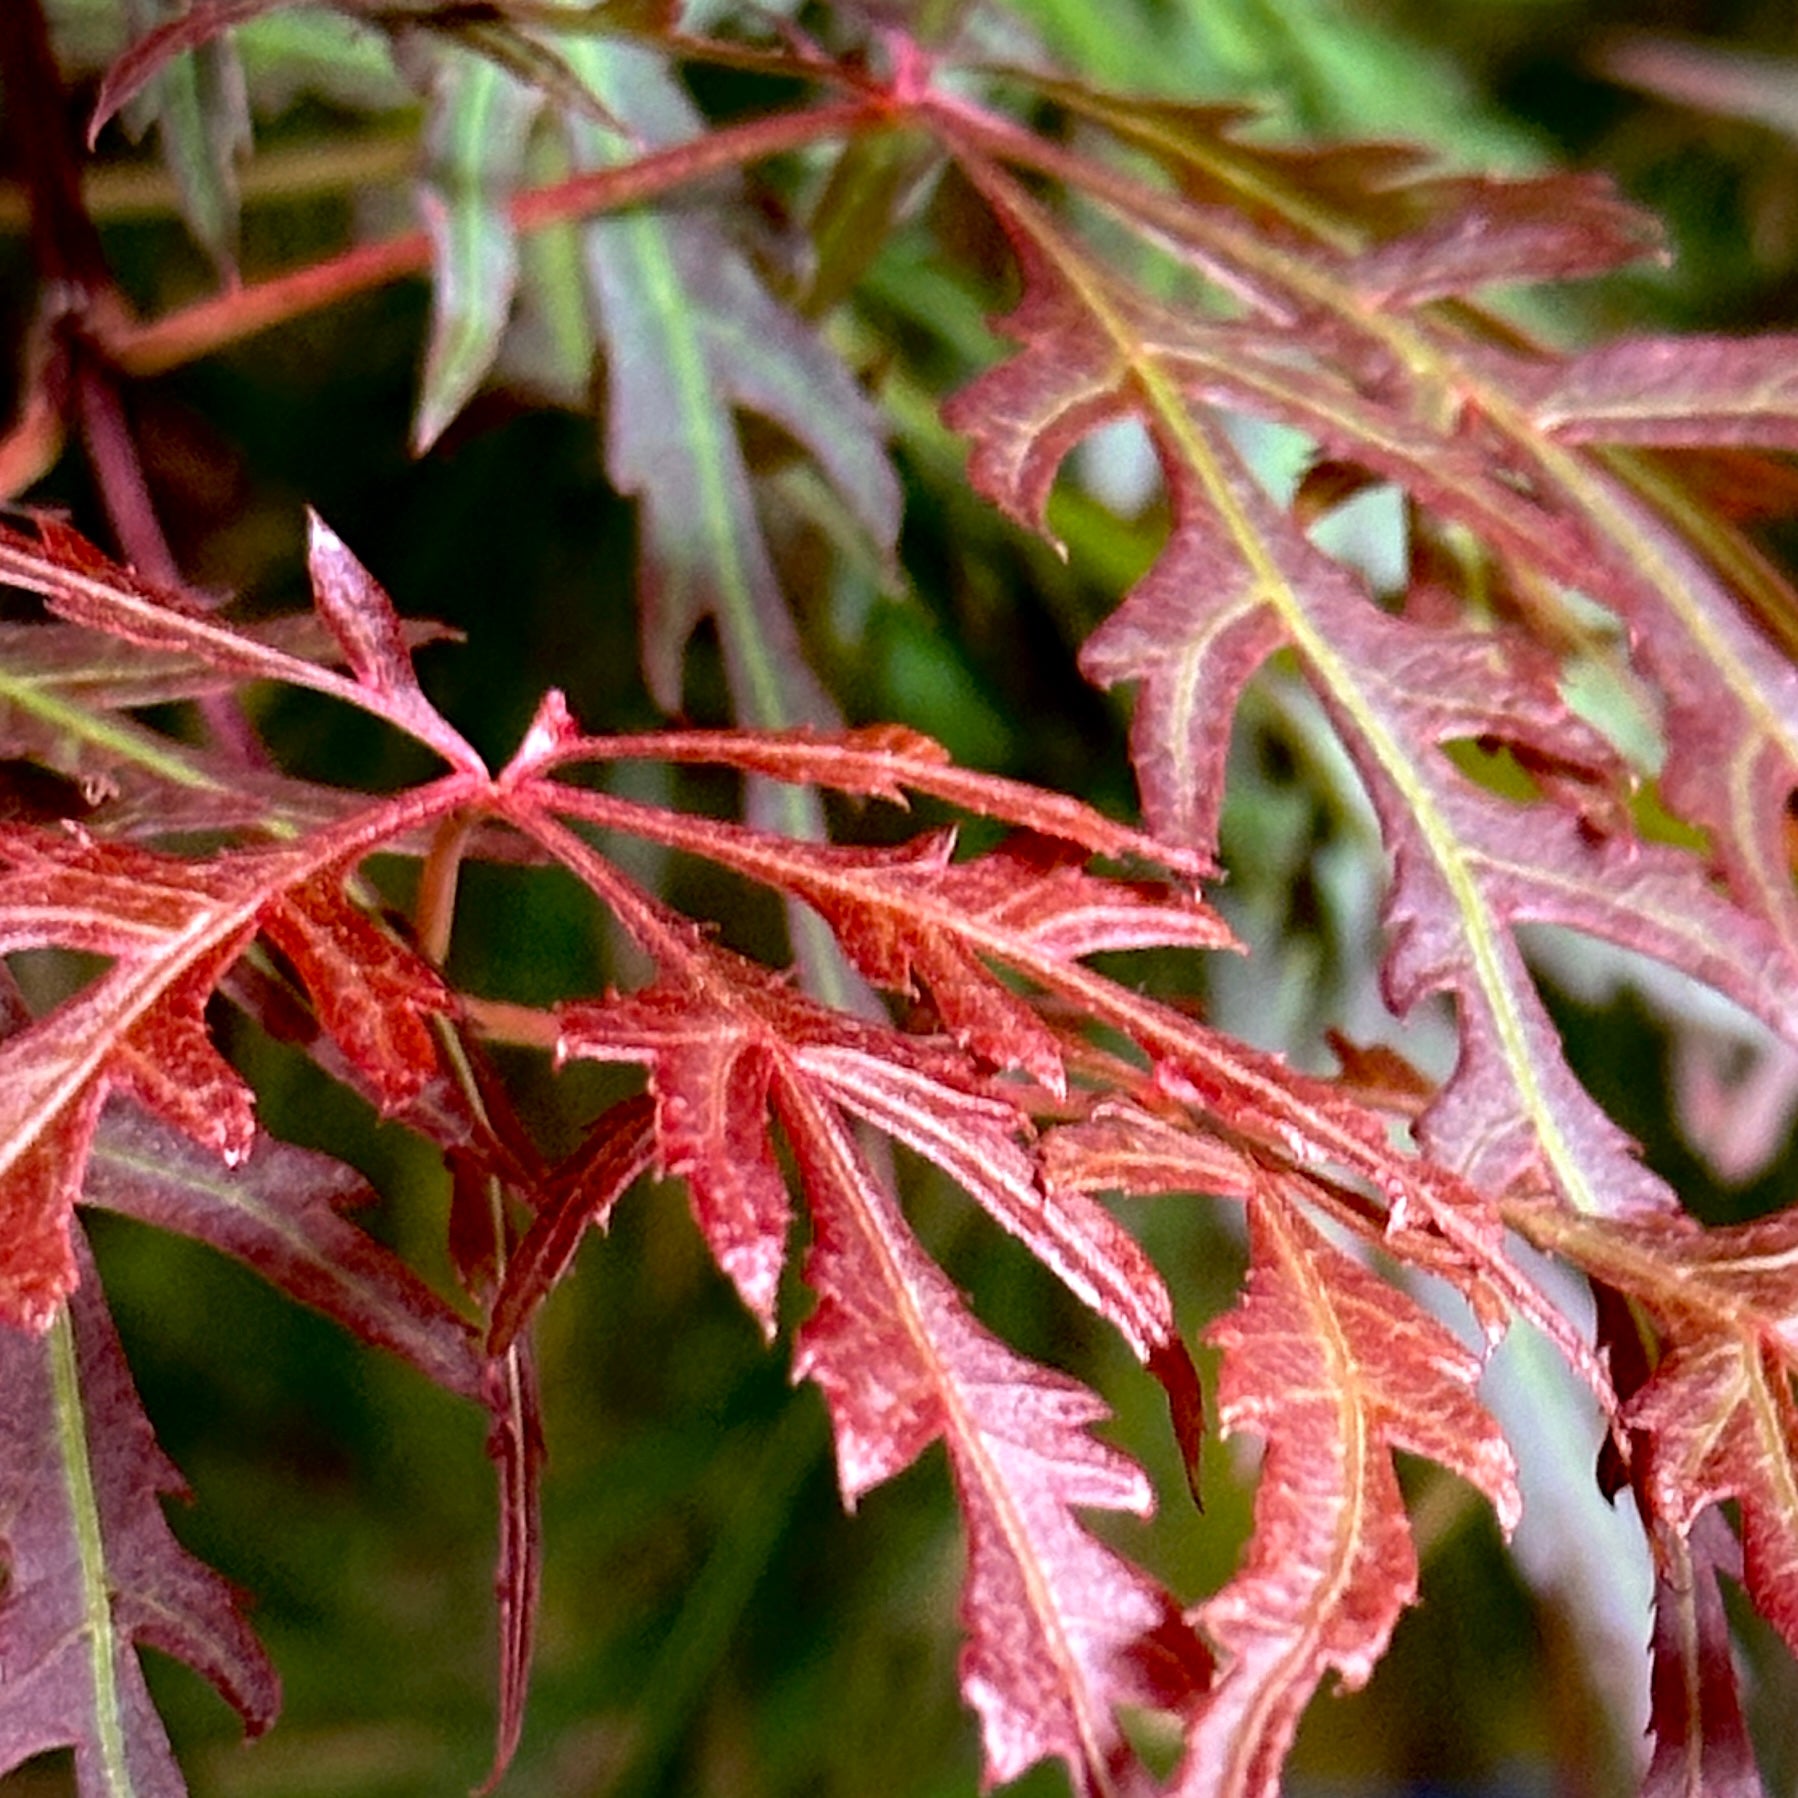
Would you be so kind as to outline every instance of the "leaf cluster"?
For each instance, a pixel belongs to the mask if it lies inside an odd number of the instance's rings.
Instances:
[[[343,4],[271,53],[277,0],[193,0],[115,56],[92,97],[90,143],[122,112],[154,125],[217,290],[146,314],[122,297],[58,109],[63,80],[36,0],[1,59],[42,293],[2,473],[13,497],[79,451],[115,548],[39,504],[0,524],[0,772],[0,1769],[71,1747],[82,1798],[184,1790],[137,1659],[145,1646],[187,1659],[261,1732],[279,1688],[230,1588],[174,1540],[159,1501],[181,1487],[132,1388],[82,1224],[104,1210],[208,1243],[483,1415],[499,1486],[497,1787],[521,1739],[539,1599],[544,1442],[534,1330],[584,1240],[649,1176],[680,1183],[707,1252],[770,1343],[799,1300],[791,1369],[822,1393],[846,1507],[942,1445],[966,1542],[959,1677],[991,1784],[1055,1760],[1079,1794],[1272,1795],[1318,1686],[1366,1683],[1419,1590],[1419,1553],[1395,1455],[1433,1462],[1517,1527],[1524,1447],[1480,1399],[1487,1356],[1522,1319],[1590,1394],[1604,1493],[1637,1515],[1650,1571],[1651,1798],[1758,1791],[1719,1578],[1798,1649],[1798,1248],[1792,1212],[1706,1227],[1572,1070],[1529,963],[1524,927],[1550,925],[1663,965],[1797,1049],[1798,597],[1752,531],[1794,509],[1798,339],[1631,336],[1564,351],[1495,308],[1494,291],[1605,275],[1659,253],[1655,225],[1591,176],[1449,174],[1403,144],[1277,142],[1234,104],[1127,97],[1054,71],[1016,19],[927,7],[905,28],[844,13],[699,30],[672,4]],[[133,384],[415,273],[432,283],[412,450],[427,455],[495,388],[599,412],[606,479],[633,506],[643,682],[668,728],[595,731],[552,685],[504,760],[484,754],[419,684],[412,625],[328,523],[308,515],[309,613],[258,619],[183,578],[130,425]],[[1140,827],[1050,787],[970,769],[908,725],[865,722],[826,612],[901,578],[899,443],[922,481],[967,449],[960,498],[1104,562],[1106,514],[1064,469],[1102,436],[1139,445],[1159,545],[1078,629],[1078,673],[1128,695]],[[1239,947],[1206,896],[1224,855],[1233,733],[1259,709],[1301,721],[1367,810],[1384,874],[1367,1009],[1452,1017],[1453,1053],[1431,1074],[1386,1044],[1337,1038],[1333,1071],[1306,1071],[1187,1002],[1173,968]],[[1089,1385],[989,1329],[907,1218],[902,1169],[933,1168],[1117,1336],[1165,1395],[1169,1433],[1196,1489],[1207,1403],[1177,1306],[1190,1270],[1160,1267],[1107,1199],[1168,1194],[1241,1220],[1248,1266],[1237,1302],[1203,1326],[1218,1426],[1264,1444],[1248,1547],[1223,1587],[1188,1601],[1117,1544],[1159,1496]],[[273,273],[236,267],[251,49],[351,84],[344,40],[417,95],[418,226]],[[431,1154],[451,1195],[429,1267],[351,1221],[374,1193],[347,1161],[277,1139],[261,1121],[248,1043],[274,1042]],[[617,977],[542,1003],[495,997],[455,972],[465,872],[573,886]],[[372,719],[436,771],[380,792],[308,778],[260,723],[276,691]],[[1384,583],[1330,549],[1321,522],[1374,493],[1390,502],[1400,558]],[[542,1129],[525,1094],[588,1063],[629,1070],[563,1141]],[[684,902],[691,868],[787,919],[775,948]],[[738,812],[665,802],[684,770],[727,776]],[[1256,426],[1303,446],[1295,479],[1273,480]],[[681,717],[714,657],[717,723]]]

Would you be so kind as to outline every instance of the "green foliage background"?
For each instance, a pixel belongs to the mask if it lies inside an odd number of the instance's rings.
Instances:
[[[957,1544],[940,1457],[841,1516],[818,1395],[795,1391],[707,1260],[676,1191],[638,1193],[547,1310],[540,1338],[548,1428],[545,1598],[533,1706],[510,1795],[959,1798],[978,1788],[974,1732],[955,1695]],[[269,1741],[240,1750],[226,1709],[186,1670],[154,1664],[156,1690],[201,1798],[419,1798],[466,1789],[486,1767],[492,1730],[491,1498],[476,1417],[194,1245],[99,1217],[96,1248],[149,1412],[200,1501],[177,1525],[196,1552],[256,1594],[256,1621],[286,1682],[286,1716]],[[423,658],[433,696],[484,752],[506,750],[552,680],[596,728],[656,721],[638,671],[631,510],[603,480],[593,419],[490,390],[422,462],[406,453],[428,297],[413,283],[316,315],[143,389],[138,423],[183,568],[281,610],[301,604],[300,505],[314,504],[410,612],[443,618],[470,639]],[[1016,9],[1071,72],[1126,89],[1257,103],[1295,133],[1422,138],[1454,166],[1521,166],[1554,157],[1606,168],[1669,223],[1672,267],[1585,290],[1533,324],[1569,338],[1626,320],[1707,328],[1791,324],[1798,311],[1798,137],[1637,96],[1596,72],[1606,32],[1652,25],[1798,59],[1786,5],[1273,0],[1035,0]],[[1056,503],[1069,566],[1022,542],[966,493],[931,402],[991,353],[981,317],[1002,299],[1002,256],[947,189],[883,251],[836,326],[852,357],[884,370],[908,492],[902,577],[821,552],[833,523],[777,442],[756,446],[762,470],[812,521],[776,542],[816,660],[849,717],[909,721],[973,764],[1129,806],[1120,708],[1080,684],[1071,651],[1158,542],[1158,524],[1070,486]],[[1365,1695],[1315,1705],[1291,1771],[1294,1792],[1571,1792],[1615,1787],[1621,1763],[1562,1614],[1518,1581],[1485,1512],[1444,1477],[1419,1492],[1425,1599]],[[1366,977],[1377,852],[1274,697],[1248,709],[1228,824],[1234,914],[1266,954],[1210,1002],[1302,1054]],[[248,203],[241,262],[251,274],[328,252],[349,230],[353,193],[405,216],[393,145],[416,115],[352,109],[352,76],[382,95],[382,73],[341,63],[260,134],[259,149],[291,157],[292,190]],[[914,1216],[985,1319],[1026,1352],[1086,1370],[1117,1407],[1119,1437],[1177,1492],[1158,1399],[1148,1380],[1026,1260],[950,1195],[914,1178]],[[475,990],[528,1000],[624,977],[568,885],[472,873],[456,973]],[[1793,1190],[1792,1150],[1749,1188],[1703,1192],[1667,1119],[1665,1049],[1651,1011],[1627,994],[1560,1006],[1578,1070],[1714,1222],[1751,1215]],[[440,1170],[273,1047],[244,1042],[271,1129],[355,1160],[389,1197],[374,1229],[428,1259],[448,1201]],[[136,302],[153,313],[204,290],[210,270],[156,193],[106,222],[107,247]],[[375,729],[285,696],[266,728],[303,772],[378,787],[417,773]],[[1204,1525],[1152,1528],[1149,1553],[1183,1597],[1217,1586],[1247,1531],[1246,1466],[1214,1451]],[[1144,1225],[1194,1330],[1227,1302],[1240,1262],[1229,1234],[1162,1207]],[[532,1087],[539,1125],[566,1140],[600,1091],[594,1072]],[[16,216],[0,241],[0,332],[23,341],[30,271]],[[71,61],[94,68],[109,29],[102,0],[66,0],[56,13]],[[1780,1652],[1747,1625],[1759,1709],[1788,1717],[1798,1690]],[[689,670],[689,712],[723,716],[720,669],[703,640]],[[5,1798],[71,1791],[68,1768],[52,1760],[0,1782]],[[756,89],[713,78],[700,95],[716,114],[757,103]],[[312,160],[346,148],[383,179],[323,178]],[[1013,1788],[1023,1798],[1066,1789],[1051,1767]],[[731,925],[768,945],[779,920],[756,913]],[[698,806],[729,802],[695,777],[679,794]],[[92,497],[64,481],[52,494],[91,517]],[[776,170],[767,201],[793,201]]]

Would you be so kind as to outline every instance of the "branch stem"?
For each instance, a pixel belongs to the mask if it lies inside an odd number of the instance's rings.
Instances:
[[[219,294],[149,322],[120,325],[103,334],[103,345],[118,369],[135,376],[155,375],[180,367],[266,330],[428,269],[431,255],[429,236],[419,230],[351,249],[331,259]],[[527,232],[636,205],[718,173],[831,138],[851,137],[893,125],[895,112],[879,99],[857,98],[754,118],[618,166],[584,172],[552,184],[518,193],[509,210],[516,229]]]

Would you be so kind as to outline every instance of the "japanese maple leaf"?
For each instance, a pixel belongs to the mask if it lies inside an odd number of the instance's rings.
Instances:
[[[1653,1790],[1683,1793],[1756,1789],[1715,1584],[1720,1569],[1742,1579],[1756,1608],[1798,1649],[1798,1415],[1790,1386],[1798,1352],[1798,1217],[1788,1210],[1744,1225],[1703,1228],[1682,1215],[1629,1221],[1576,1218],[1539,1205],[1512,1214],[1522,1233],[1582,1267],[1600,1282],[1600,1313],[1632,1444],[1628,1476],[1651,1536],[1657,1568]],[[1741,1546],[1719,1508],[1726,1500],[1740,1506]],[[1658,1359],[1645,1350],[1637,1315],[1651,1318]],[[1634,1311],[1612,1295],[1628,1292]]]
[[[986,1078],[953,1046],[832,1012],[756,965],[694,941],[674,976],[641,992],[561,1008],[562,1054],[641,1062],[649,1067],[660,1169],[688,1181],[698,1222],[720,1266],[769,1335],[792,1209],[767,1129],[777,1074],[807,1081],[810,1090],[938,1165],[1091,1307],[1118,1327],[1142,1360],[1159,1368],[1183,1357],[1165,1284],[1131,1236],[1097,1203],[1077,1192],[1048,1202],[1019,1138],[1029,1129],[1020,1094]]]
[[[817,1379],[833,1412],[840,1482],[848,1502],[909,1464],[931,1441],[944,1441],[968,1533],[968,1573],[961,1606],[968,1638],[960,1666],[964,1693],[981,1717],[988,1781],[1009,1780],[1046,1755],[1060,1757],[1082,1795],[1135,1790],[1140,1776],[1116,1722],[1118,1703],[1183,1712],[1206,1679],[1210,1662],[1162,1590],[1080,1527],[1076,1505],[1147,1514],[1154,1496],[1139,1468],[1087,1432],[1105,1407],[1077,1382],[1023,1360],[974,1323],[947,1278],[924,1255],[844,1125],[801,1079],[783,1071],[777,1103],[799,1167],[815,1234],[805,1274],[820,1303],[801,1333],[795,1372]]]
[[[907,1466],[934,1440],[946,1442],[970,1536],[962,1687],[982,1718],[989,1775],[1008,1779],[1045,1756],[1061,1756],[1084,1794],[1114,1793],[1138,1777],[1114,1713],[1120,1702],[1182,1709],[1203,1680],[1208,1660],[1165,1593],[1085,1532],[1072,1513],[1079,1504],[1146,1513],[1154,1496],[1139,1468],[1086,1433],[1105,1408],[1079,1384],[1024,1361],[981,1330],[915,1241],[855,1140],[849,1119],[860,1117],[939,1163],[1149,1358],[1184,1360],[1166,1292],[1148,1259],[1092,1200],[1048,1204],[1017,1141],[1023,1116],[961,1050],[827,1011],[770,974],[719,949],[596,866],[587,846],[538,820],[537,837],[605,890],[664,971],[653,988],[562,1010],[562,1053],[647,1064],[660,1165],[685,1176],[712,1253],[769,1329],[791,1212],[768,1132],[777,1117],[795,1159],[815,1235],[805,1274],[821,1303],[801,1335],[796,1370],[819,1380],[834,1413],[840,1479],[847,1502]]]
[[[52,1748],[73,1747],[80,1798],[185,1798],[186,1789],[143,1677],[137,1650],[151,1646],[187,1662],[210,1679],[257,1734],[272,1722],[279,1703],[278,1680],[241,1615],[231,1587],[182,1549],[164,1519],[160,1500],[185,1491],[179,1475],[155,1444],[92,1269],[86,1266],[79,1288],[46,1335],[0,1328],[0,1592],[0,1773]]]
[[[248,1155],[253,1135],[251,1092],[211,1044],[203,1013],[209,996],[260,929],[284,950],[310,991],[324,1023],[388,1109],[408,1103],[436,1069],[436,1050],[422,1017],[450,1008],[440,977],[364,915],[342,886],[361,856],[454,805],[486,773],[478,757],[432,708],[416,681],[405,631],[386,595],[323,522],[313,518],[308,557],[319,618],[352,670],[349,678],[244,633],[182,595],[146,583],[64,528],[41,520],[36,540],[0,526],[0,578],[39,593],[56,613],[100,634],[237,675],[286,679],[348,700],[428,742],[457,768],[439,787],[359,807],[289,845],[187,859],[91,836],[78,827],[0,824],[0,953],[51,946],[107,957],[111,964],[71,999],[0,1046],[0,1318],[42,1329],[75,1279],[67,1231],[95,1124],[108,1092],[123,1091],[230,1163]]]
[[[1739,1582],[1743,1575],[1740,1544],[1722,1512],[1714,1508],[1700,1514],[1687,1534],[1657,1522],[1653,1534],[1656,1574],[1652,1644],[1651,1724],[1656,1746],[1642,1786],[1642,1798],[1762,1798],[1764,1793],[1739,1695],[1730,1626],[1719,1584],[1720,1575]]]
[[[1315,549],[1255,482],[1191,389],[1184,336],[1091,259],[1005,179],[980,175],[1019,248],[1026,294],[1006,327],[1026,347],[955,398],[945,416],[975,439],[970,479],[1016,518],[1039,526],[1055,468],[1071,446],[1108,417],[1140,418],[1162,461],[1174,518],[1169,543],[1155,567],[1083,649],[1083,666],[1097,681],[1139,683],[1133,748],[1150,821],[1204,852],[1212,848],[1231,716],[1244,682],[1276,648],[1291,645],[1366,780],[1394,859],[1385,988],[1400,1011],[1431,991],[1450,990],[1458,1001],[1463,1048],[1454,1073],[1421,1124],[1424,1145],[1482,1190],[1553,1189],[1582,1210],[1615,1214],[1666,1208],[1671,1198],[1569,1072],[1512,935],[1521,921],[1561,922],[1657,955],[1718,986],[1789,1034],[1798,1029],[1790,980],[1768,979],[1785,955],[1767,926],[1715,893],[1696,860],[1643,846],[1609,828],[1602,796],[1615,764],[1607,744],[1566,709],[1551,658],[1517,634],[1432,630],[1380,613],[1342,567]],[[1445,743],[1492,738],[1573,777],[1523,809],[1472,785],[1442,751]],[[1584,814],[1562,802],[1582,789],[1593,797]]]
[[[1250,1267],[1246,1299],[1208,1333],[1224,1355],[1219,1404],[1225,1430],[1251,1430],[1267,1442],[1246,1564],[1231,1583],[1192,1614],[1219,1652],[1219,1674],[1194,1719],[1185,1760],[1171,1790],[1183,1798],[1272,1798],[1302,1710],[1325,1673],[1334,1669],[1350,1689],[1366,1681],[1417,1586],[1416,1553],[1392,1462],[1394,1448],[1424,1455],[1459,1473],[1488,1497],[1508,1533],[1521,1511],[1513,1457],[1496,1425],[1471,1395],[1480,1363],[1411,1299],[1330,1244],[1270,1181],[1249,1203]]]
[[[113,964],[74,997],[0,1046],[0,1315],[41,1329],[75,1280],[67,1229],[100,1107],[108,1091],[122,1090],[230,1163],[249,1154],[254,1132],[251,1091],[211,1044],[203,1014],[207,997],[262,924],[291,951],[347,1051],[379,1079],[384,1097],[396,1106],[412,1096],[435,1068],[435,1050],[419,1016],[450,1006],[440,979],[415,958],[404,958],[368,924],[351,925],[353,911],[322,875],[340,858],[343,839],[324,832],[293,849],[245,852],[202,863],[34,827],[0,827],[0,951],[52,946],[109,955]]]
[[[1602,1390],[1603,1376],[1570,1324],[1504,1261],[1497,1219],[1469,1187],[1393,1147],[1385,1119],[1325,1081],[1305,1076],[1084,965],[1094,952],[1155,946],[1217,947],[1231,941],[1221,921],[1189,891],[1100,876],[1083,865],[1089,853],[1167,858],[1188,877],[1205,864],[1202,854],[1158,844],[1071,801],[939,766],[912,741],[798,736],[750,741],[735,733],[682,733],[674,752],[690,759],[718,759],[792,779],[805,771],[855,792],[934,791],[1024,827],[997,850],[959,862],[942,832],[881,851],[821,846],[714,820],[686,818],[545,778],[539,770],[567,760],[646,751],[639,739],[583,739],[552,704],[501,781],[519,804],[512,821],[564,859],[627,920],[647,951],[664,963],[687,953],[638,897],[618,889],[615,872],[546,821],[557,812],[702,855],[808,903],[829,921],[853,963],[877,983],[914,995],[922,983],[947,1028],[986,1061],[1026,1069],[1053,1093],[1063,1088],[1062,1044],[1022,995],[990,970],[1006,967],[1142,1046],[1164,1090],[1262,1145],[1277,1163],[1332,1162],[1384,1194],[1400,1227],[1409,1208],[1433,1220],[1457,1255],[1482,1267],[1508,1302],[1523,1306]]]
[[[1629,1406],[1625,1417],[1651,1443],[1648,1483],[1656,1512],[1682,1536],[1688,1536],[1708,1505],[1730,1498],[1740,1501],[1746,1585],[1757,1608],[1798,1651],[1798,1411],[1792,1398],[1790,1368],[1750,1333],[1714,1329],[1694,1338],[1675,1337],[1652,1379]]]

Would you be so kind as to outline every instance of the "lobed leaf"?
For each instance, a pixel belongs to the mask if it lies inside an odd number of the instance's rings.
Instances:
[[[1793,374],[1798,338],[1771,334],[1748,338],[1655,337],[1617,340],[1568,358],[1521,369],[1511,377],[1543,431],[1564,442],[1660,445],[1670,447],[1733,445],[1783,449],[1798,447],[1798,375]]]
[[[1105,1412],[1097,1399],[1073,1380],[1021,1360],[974,1323],[942,1273],[923,1255],[841,1121],[795,1076],[781,1071],[775,1097],[800,1171],[815,1232],[806,1272],[820,1305],[801,1331],[794,1373],[819,1381],[832,1412],[841,1486],[847,1502],[899,1471],[936,1439],[944,1441],[968,1531],[968,1574],[961,1608],[969,1639],[961,1660],[962,1690],[981,1718],[987,1780],[1007,1781],[1048,1755],[1060,1757],[1083,1795],[1116,1791],[1133,1761],[1114,1714],[1119,1703],[1181,1712],[1208,1676],[1208,1660],[1163,1591],[1080,1528],[1074,1505],[1147,1514],[1153,1495],[1139,1469],[1086,1431]]]
[[[326,1000],[328,1018],[385,1083],[384,1096],[394,1102],[419,1090],[422,1070],[403,1056],[421,1047],[407,1032],[407,1011],[374,1019],[351,957],[331,964],[327,945],[297,928],[293,898],[326,870],[343,866],[464,796],[464,779],[452,775],[432,800],[429,789],[365,809],[352,819],[291,846],[193,862],[34,827],[0,825],[0,945],[83,947],[114,956],[111,967],[55,1010],[0,1043],[0,1320],[42,1330],[76,1278],[66,1231],[102,1100],[111,1090],[125,1090],[228,1162],[242,1161],[254,1143],[250,1090],[210,1044],[203,1013],[206,999],[264,921],[299,954]],[[404,991],[410,1005],[443,1009],[442,993],[415,973]],[[392,946],[379,938],[375,974],[394,978]],[[326,904],[325,922],[354,934],[346,907]],[[396,1040],[403,1060],[391,1065]]]
[[[1747,1590],[1756,1608],[1798,1652],[1798,1414],[1794,1410],[1789,1371],[1750,1333],[1713,1328],[1701,1333],[1676,1333],[1655,1374],[1626,1410],[1627,1422],[1653,1439],[1647,1481],[1656,1511],[1680,1535],[1688,1538],[1708,1505],[1730,1499],[1739,1500]]]
[[[1015,188],[989,173],[980,176],[1021,248],[1027,290],[1007,327],[1026,347],[953,400],[945,417],[976,437],[970,476],[983,493],[1023,520],[1039,524],[1055,466],[1077,441],[1109,417],[1141,417],[1162,460],[1174,530],[1158,564],[1084,647],[1081,664],[1096,681],[1140,683],[1133,748],[1150,822],[1207,853],[1214,838],[1231,717],[1245,681],[1278,646],[1292,644],[1364,778],[1394,855],[1385,986],[1400,1011],[1432,991],[1452,990],[1459,1005],[1463,1049],[1454,1074],[1420,1125],[1424,1144],[1486,1193],[1531,1186],[1557,1191],[1582,1210],[1617,1214],[1666,1208],[1671,1198],[1570,1074],[1511,933],[1520,921],[1546,919],[1597,932],[1710,980],[1790,1034],[1789,981],[1768,979],[1787,959],[1783,944],[1752,916],[1718,898],[1696,861],[1643,847],[1549,798],[1523,811],[1465,781],[1441,750],[1458,739],[1500,740],[1575,778],[1563,792],[1602,794],[1616,772],[1610,748],[1566,709],[1550,659],[1520,636],[1427,630],[1376,611],[1340,566],[1316,550],[1256,484],[1216,426],[1188,401],[1185,365],[1167,351],[1136,303]]]
[[[143,1678],[137,1650],[152,1646],[195,1667],[236,1707],[252,1735],[270,1725],[279,1706],[279,1684],[225,1582],[181,1549],[163,1517],[160,1499],[185,1492],[178,1473],[155,1444],[92,1269],[87,1267],[74,1296],[41,1335],[0,1327],[0,1544],[6,1580],[0,1590],[0,1773],[52,1748],[73,1747],[80,1798],[185,1798],[185,1787]]]
[[[1417,1597],[1417,1559],[1391,1458],[1396,1447],[1427,1456],[1456,1471],[1486,1495],[1508,1534],[1521,1510],[1513,1457],[1496,1425],[1471,1396],[1480,1363],[1410,1299],[1330,1245],[1271,1182],[1249,1201],[1250,1267],[1246,1299],[1207,1333],[1224,1354],[1218,1405],[1226,1431],[1252,1430],[1267,1442],[1246,1564],[1227,1588],[1198,1607],[1194,1618],[1219,1649],[1219,1672],[1192,1725],[1185,1760],[1170,1790],[1181,1798],[1272,1798],[1303,1707],[1328,1670],[1352,1690],[1369,1677],[1402,1610]]]

